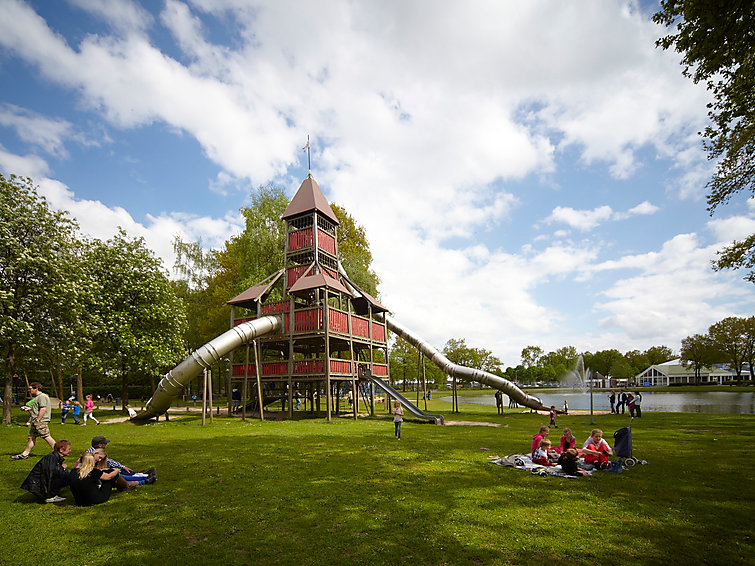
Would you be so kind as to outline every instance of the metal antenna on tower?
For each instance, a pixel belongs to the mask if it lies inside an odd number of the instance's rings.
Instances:
[[[307,141],[305,147],[301,149],[308,151],[307,152],[308,160],[308,171],[310,175],[311,173],[311,165],[310,146],[310,142],[309,135],[307,135]]]

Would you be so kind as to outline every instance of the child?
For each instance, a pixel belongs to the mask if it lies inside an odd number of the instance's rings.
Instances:
[[[403,419],[403,409],[400,404],[399,401],[395,401],[393,411],[393,417],[396,438],[399,440],[401,439],[401,426]]]
[[[551,442],[547,439],[541,439],[540,447],[536,449],[533,453],[532,458],[533,463],[545,466],[552,466],[556,465],[550,461],[548,457],[548,453],[551,447]]]
[[[131,404],[126,404],[126,408],[129,416],[129,419],[132,420],[137,416],[137,412],[129,405]]]
[[[585,442],[583,446],[583,452],[585,455],[585,463],[593,465],[602,469],[608,468],[609,460],[608,456],[612,454],[612,450],[606,441],[602,437],[603,431],[599,429],[594,429],[591,434]]]
[[[74,401],[73,404],[72,412],[72,416],[74,420],[74,422],[77,426],[79,423],[79,418],[78,418],[82,407],[80,403],[78,401]]]
[[[557,428],[559,427],[556,424],[555,417],[556,419],[556,413],[555,406],[551,404],[550,411],[550,426]]]
[[[537,434],[533,436],[533,440],[531,446],[531,454],[534,460],[534,453],[540,446],[541,442],[544,438],[548,436],[550,429],[548,426],[542,426]]]
[[[574,449],[569,447],[559,458],[558,463],[561,467],[563,472],[568,475],[574,476],[578,475],[577,464],[578,452]]]
[[[84,419],[83,426],[86,426],[88,417],[95,421],[98,426],[100,423],[93,415],[94,403],[92,399],[92,395],[87,395],[85,405]]]
[[[62,411],[61,419],[62,417],[61,424],[66,424],[67,415],[73,407],[67,400],[62,403],[61,409]]]
[[[570,428],[564,428],[563,431],[562,436],[560,440],[560,445],[559,450],[562,454],[571,449],[576,449],[576,438],[572,434]]]

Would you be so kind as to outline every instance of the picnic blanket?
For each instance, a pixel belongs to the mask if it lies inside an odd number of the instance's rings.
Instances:
[[[530,471],[533,475],[544,476],[552,476],[568,478],[576,478],[581,477],[564,473],[560,465],[552,466],[544,466],[533,462],[530,455],[522,454],[515,454],[503,457],[489,457],[488,461],[493,464],[506,467],[511,467],[526,471]],[[593,470],[580,470],[584,476],[592,476]]]

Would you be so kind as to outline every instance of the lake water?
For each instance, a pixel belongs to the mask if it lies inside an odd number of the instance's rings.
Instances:
[[[662,392],[642,391],[642,411],[733,414],[755,414],[755,392]],[[565,399],[570,409],[590,410],[590,394],[570,391],[541,393],[533,389],[529,394],[539,398],[545,406],[555,405],[557,409],[562,410]],[[496,406],[492,390],[489,394],[472,395],[460,397],[460,403],[469,403]],[[594,392],[593,397],[593,408],[597,411],[610,411],[610,405],[607,392]],[[504,393],[504,407],[508,407],[508,398]],[[451,396],[440,398],[451,403]]]

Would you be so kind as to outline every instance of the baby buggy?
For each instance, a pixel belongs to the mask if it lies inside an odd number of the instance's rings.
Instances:
[[[632,444],[631,423],[634,418],[630,418],[630,423],[628,427],[621,428],[614,433],[614,443],[615,455],[624,460],[624,466],[631,467],[638,463],[638,460],[632,456]]]

